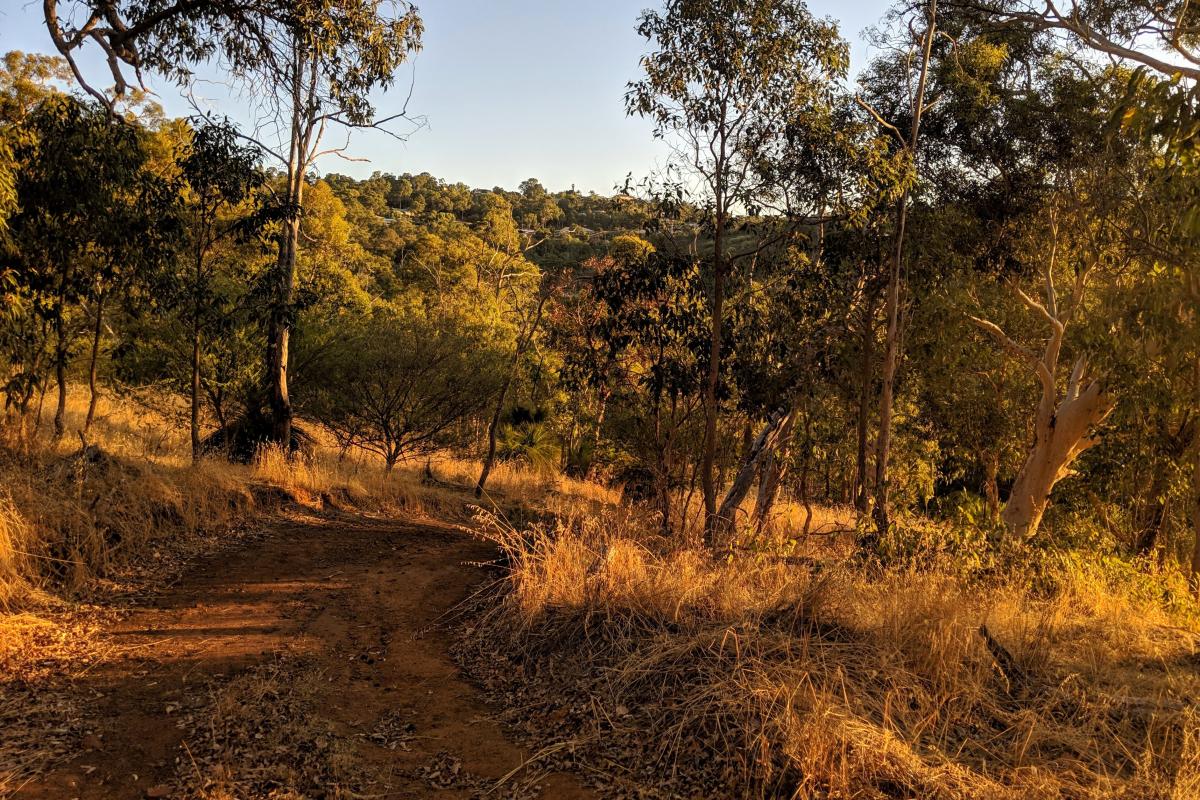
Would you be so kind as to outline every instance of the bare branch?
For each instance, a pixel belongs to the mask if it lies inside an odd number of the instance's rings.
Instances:
[[[855,99],[856,103],[870,114],[880,126],[894,134],[902,145],[907,147],[908,143],[906,138],[900,130],[895,126],[883,119],[881,115],[868,103],[860,95],[855,95]]]
[[[978,317],[967,315],[972,322],[990,335],[1005,348],[1030,364],[1042,383],[1044,388],[1048,386],[1054,388],[1054,377],[1045,363],[1034,353],[1011,338],[996,324]]]

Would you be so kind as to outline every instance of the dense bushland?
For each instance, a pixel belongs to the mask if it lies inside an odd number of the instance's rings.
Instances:
[[[18,609],[39,591],[75,594],[164,543],[232,524],[281,487],[305,502],[347,502],[381,511],[449,508],[446,487],[471,490],[482,508],[519,505],[542,526],[495,525],[512,570],[464,650],[485,681],[489,657],[565,671],[562,684],[610,701],[607,716],[572,713],[569,734],[600,742],[652,728],[663,758],[707,763],[697,777],[779,796],[1194,796],[1197,788],[1197,592],[1200,588],[1200,366],[1194,30],[1186,5],[1125,0],[1037,7],[1020,2],[899,2],[878,30],[879,54],[849,86],[849,47],[834,21],[815,17],[801,0],[668,0],[636,22],[648,52],[625,100],[673,153],[669,168],[606,195],[548,189],[531,177],[515,189],[466,187],[425,174],[323,174],[326,129],[395,125],[370,105],[420,43],[421,22],[411,5],[332,0],[284,4],[204,1],[147,15],[145,4],[80,2],[114,27],[76,29],[62,2],[44,5],[60,57],[7,53],[0,75],[0,477],[0,606]],[[211,57],[282,126],[271,143],[216,118],[170,119],[124,78],[145,68],[187,83],[191,64]],[[85,44],[106,49],[117,90],[96,91],[74,59]],[[495,679],[558,716],[556,704],[511,670]]]

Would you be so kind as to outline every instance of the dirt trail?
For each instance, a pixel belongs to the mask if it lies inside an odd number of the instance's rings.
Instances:
[[[434,623],[487,579],[486,572],[470,564],[495,557],[491,548],[449,528],[427,523],[384,522],[343,515],[325,515],[280,524],[266,538],[195,565],[175,586],[144,604],[109,633],[118,655],[96,666],[72,688],[87,697],[96,715],[96,735],[86,737],[77,757],[22,788],[17,798],[132,798],[191,796],[215,769],[237,780],[239,763],[255,763],[242,752],[194,755],[205,739],[193,730],[214,724],[203,698],[217,696],[212,687],[252,681],[262,670],[285,683],[300,680],[277,665],[302,663],[306,701],[317,723],[338,742],[337,768],[368,776],[361,796],[397,798],[464,798],[478,795],[531,756],[506,738],[477,690],[463,679],[447,652],[449,640]],[[530,778],[531,764],[489,797],[593,798],[573,777],[560,774]],[[274,685],[247,699],[245,692],[225,699],[227,713],[272,717],[292,701],[282,695],[296,687]],[[285,763],[296,754],[326,747],[326,742],[290,742],[264,757]],[[388,721],[393,734],[379,735],[380,720]]]

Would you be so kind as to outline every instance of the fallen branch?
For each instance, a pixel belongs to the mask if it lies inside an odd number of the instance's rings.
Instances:
[[[1016,687],[1022,686],[1028,682],[1028,676],[1008,650],[992,636],[985,625],[981,625],[978,631],[983,639],[997,669],[1005,679],[1009,693]]]

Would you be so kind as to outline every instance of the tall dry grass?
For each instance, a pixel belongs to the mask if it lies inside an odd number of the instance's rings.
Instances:
[[[1170,602],[1114,576],[1103,564],[1074,556],[1048,557],[1031,576],[1017,566],[986,579],[966,579],[952,567],[888,568],[833,557],[804,567],[766,552],[717,560],[695,551],[667,548],[635,517],[621,511],[606,518],[565,520],[553,527],[518,530],[490,518],[483,530],[504,549],[511,565],[506,594],[474,626],[464,652],[485,681],[501,683],[544,720],[573,719],[562,739],[600,749],[599,762],[631,753],[694,790],[734,797],[855,798],[1155,798],[1191,800],[1200,796],[1200,630],[1194,606]],[[523,682],[505,675],[537,676]]]

